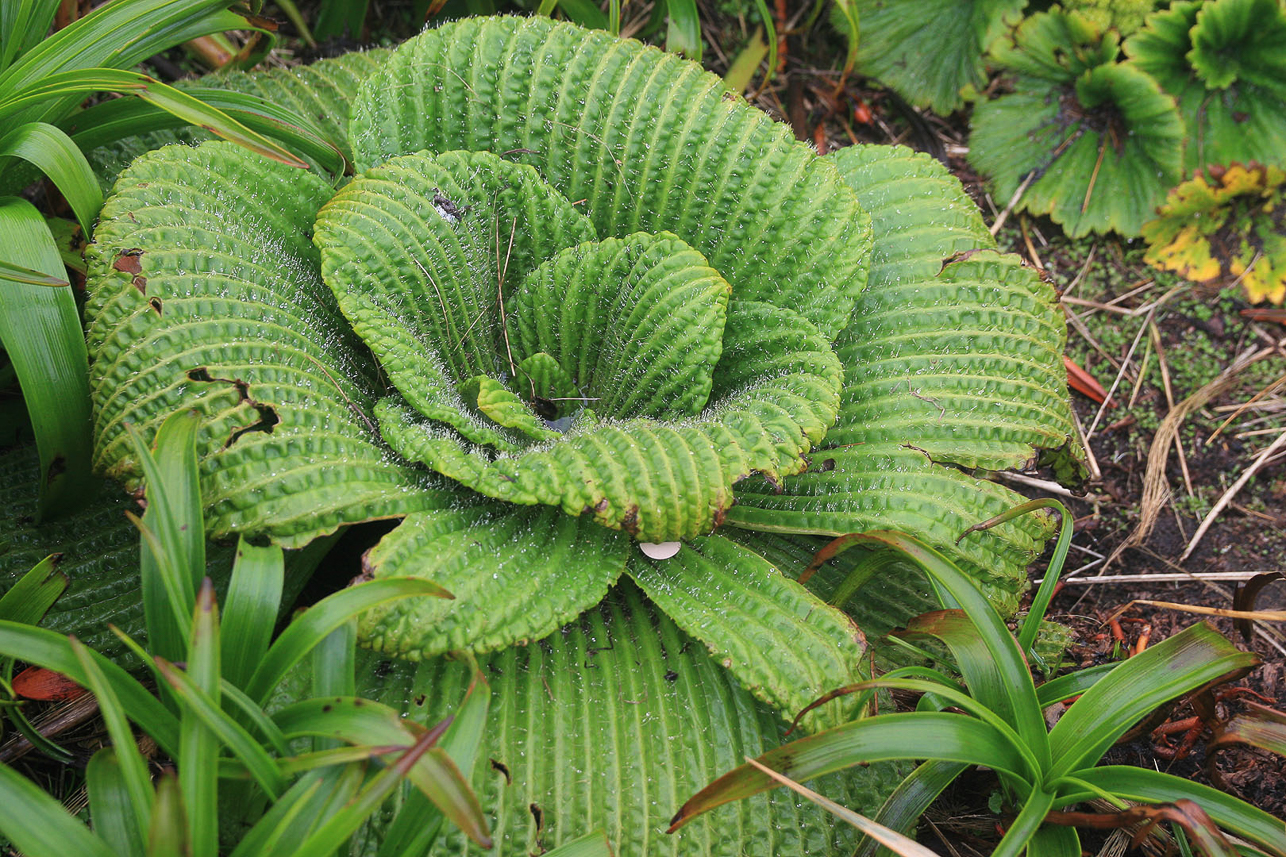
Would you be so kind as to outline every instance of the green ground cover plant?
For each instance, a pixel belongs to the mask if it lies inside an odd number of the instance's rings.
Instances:
[[[1199,169],[1256,163],[1280,168],[1286,148],[1286,70],[1279,50],[1286,36],[1286,10],[1278,0],[1231,0],[1121,3],[1071,2],[1026,12],[1026,2],[881,2],[858,3],[862,24],[857,70],[882,81],[911,103],[945,115],[975,101],[968,160],[991,181],[996,198],[1020,211],[1049,216],[1071,236],[1114,231],[1134,237],[1154,218],[1168,191]],[[1002,73],[997,86],[986,87],[990,72]],[[925,26],[936,27],[937,37],[925,37]]]

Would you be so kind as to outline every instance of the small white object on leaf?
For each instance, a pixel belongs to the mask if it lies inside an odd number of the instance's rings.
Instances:
[[[659,560],[668,559],[676,555],[679,551],[682,543],[678,541],[670,541],[662,543],[640,543],[639,545],[643,553],[651,559]]]

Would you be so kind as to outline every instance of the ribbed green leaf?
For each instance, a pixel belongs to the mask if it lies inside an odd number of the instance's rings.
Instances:
[[[731,671],[744,688],[776,707],[787,720],[828,691],[860,679],[865,643],[861,632],[846,615],[828,606],[754,552],[719,535],[695,539],[670,560],[652,561],[637,552],[630,557],[629,574],[651,600],[684,630],[707,645],[713,657]],[[811,729],[827,728],[846,721],[852,713],[843,704],[831,704],[808,715],[804,722]]]
[[[542,182],[535,171],[482,152],[408,156],[372,170],[344,187],[318,214],[316,242],[322,253],[322,274],[358,335],[366,341],[399,391],[423,416],[449,424],[474,442],[490,443],[495,434],[515,439],[471,417],[455,387],[470,377],[515,370],[496,361],[505,356],[503,285],[510,290],[542,261],[564,248],[594,238],[593,227],[572,205]]]
[[[626,530],[642,541],[660,542],[702,534],[720,523],[732,503],[731,486],[755,471],[775,482],[802,469],[804,455],[834,421],[842,368],[825,341],[807,320],[789,310],[757,302],[735,301],[729,303],[722,358],[714,373],[712,402],[698,419],[671,424],[639,419],[601,424],[589,408],[581,412],[560,441],[513,456],[490,457],[484,450],[470,447],[390,400],[381,401],[376,412],[387,441],[405,458],[420,461],[482,493],[514,503],[558,505],[570,515],[589,515],[605,526]]]
[[[599,602],[624,569],[631,542],[621,534],[547,507],[531,509],[492,503],[467,509],[434,511],[412,514],[364,557],[366,573],[378,577],[411,574],[428,578],[454,594],[454,600],[420,599],[398,602],[364,614],[359,631],[366,645],[386,654],[417,660],[456,650],[489,651],[544,636]]]
[[[983,252],[945,266],[937,277],[892,282],[865,295],[836,349],[847,370],[839,424],[827,435],[826,446],[902,442],[938,462],[989,470],[1031,467],[1042,450],[1063,450],[1066,467],[1061,475],[1074,478],[1076,462],[1068,451],[1076,447],[1061,356],[1065,337],[1063,321],[1050,311],[1057,299],[1053,289],[1015,256]]]
[[[1182,172],[1187,175],[1207,165],[1257,162],[1268,165],[1286,164],[1286,74],[1281,47],[1286,36],[1286,12],[1272,0],[1217,0],[1208,3],[1180,0],[1149,17],[1145,28],[1130,38],[1123,47],[1136,66],[1156,79],[1165,91],[1176,98],[1187,129]]]
[[[178,81],[175,88],[197,94],[216,87],[263,99],[311,121],[324,138],[338,145],[345,157],[351,159],[351,149],[348,144],[348,122],[351,104],[362,80],[388,58],[386,49],[354,52],[308,65],[262,72],[219,72],[191,82]],[[140,154],[176,141],[191,142],[212,137],[205,132],[189,128],[141,133],[136,125],[133,130],[108,122],[128,108],[100,105],[64,120],[63,127],[79,142],[82,130],[87,144],[97,147],[87,155],[96,172],[107,186]],[[99,135],[112,139],[124,137],[114,143],[103,145]]]
[[[715,366],[721,354],[730,286],[698,253],[673,235],[638,233],[623,239],[609,239],[569,248],[538,267],[519,289],[513,312],[514,345],[522,359],[542,352],[554,357],[597,412],[627,418],[679,419],[699,414],[709,399]],[[582,403],[566,402],[559,412],[576,413]]]
[[[902,440],[939,461],[994,470],[1025,466],[1042,450],[1060,450],[1060,475],[1076,481],[1082,456],[1074,437],[1061,354],[1065,338],[1054,291],[1014,257],[980,253],[947,265],[955,255],[996,246],[959,182],[936,160],[900,147],[853,146],[831,156],[872,217],[876,230],[870,285],[835,347],[847,370],[839,425],[828,434],[827,445]]]
[[[911,533],[940,549],[974,576],[1002,611],[1016,607],[1015,592],[1048,532],[1048,520],[1024,519],[956,541],[965,528],[1023,501],[1015,492],[961,473],[957,467],[1003,469],[1046,457],[1066,478],[1079,478],[1083,454],[1074,441],[1061,352],[1064,333],[1055,313],[1053,291],[1011,257],[991,253],[994,243],[957,180],[931,158],[899,148],[857,146],[831,156],[876,225],[870,284],[836,346],[846,371],[839,423],[828,432],[823,449],[812,451],[809,471],[775,486],[750,479],[738,486],[739,505],[728,514],[730,524],[777,533],[799,532],[832,535],[886,527]],[[879,573],[847,607],[872,640],[933,605],[917,596],[917,575],[889,571]],[[738,536],[795,577],[825,542],[797,536],[785,538]],[[832,570],[812,585],[828,599],[844,576]],[[955,255],[985,250],[944,266]]]
[[[730,767],[777,744],[784,723],[737,685],[699,643],[653,612],[630,585],[560,632],[526,647],[510,648],[481,660],[493,692],[489,723],[478,751],[472,784],[491,813],[497,855],[516,857],[567,843],[602,828],[621,857],[740,855],[848,855],[853,835],[816,808],[782,793],[745,802],[698,821],[674,837],[663,834],[670,816],[685,797]],[[437,658],[419,665],[375,663],[359,668],[360,693],[399,706],[417,720],[434,724],[453,711],[471,678],[468,665]],[[873,809],[897,780],[892,766],[875,765],[818,785],[829,795],[861,811]],[[465,855],[465,838],[452,829],[434,854]]]
[[[1008,200],[1030,174],[1035,176],[1015,206],[1015,210],[1049,215],[1073,237],[1112,230],[1135,236],[1181,174],[1183,124],[1173,101],[1152,77],[1127,63],[1112,63],[1117,51],[1114,36],[1104,36],[1077,15],[1056,10],[1031,16],[1016,30],[1013,43],[997,50],[997,62],[1018,72],[1014,92],[980,104],[974,114],[970,143],[969,162],[993,180],[996,198]]]
[[[1027,0],[858,0],[855,11],[861,27],[857,51],[857,69],[864,75],[879,79],[911,103],[946,116],[963,105],[973,91],[983,89],[987,79],[983,58],[988,46],[1016,21]]]
[[[40,497],[38,516],[66,514],[79,506],[95,490],[89,468],[90,446],[90,407],[87,381],[87,358],[75,299],[69,288],[13,282],[0,275],[0,341],[16,373],[40,451],[41,474],[34,486]],[[59,253],[42,215],[26,200],[16,197],[0,197],[0,244],[5,260],[51,277],[63,277],[64,271]]]
[[[748,482],[738,492],[738,505],[728,513],[727,524],[768,533],[799,533],[832,536],[877,529],[891,529],[911,533],[942,551],[981,584],[1002,614],[1017,609],[1017,593],[1026,583],[1026,566],[1035,559],[1048,536],[1047,522],[1030,516],[968,537],[958,545],[954,541],[968,526],[1003,512],[1023,499],[1008,489],[931,462],[923,453],[895,444],[873,444],[819,452],[812,457],[816,469],[788,480],[779,495],[770,485]],[[889,599],[869,604],[860,621],[865,629],[867,618],[877,618],[877,627],[900,624],[895,617],[905,618],[905,601]]]
[[[172,148],[143,157],[123,177],[104,212],[90,256],[91,297],[87,310],[89,343],[95,354],[91,383],[96,402],[97,466],[126,479],[137,473],[121,424],[128,419],[149,435],[174,410],[193,407],[204,416],[198,439],[208,534],[215,538],[234,530],[267,532],[285,546],[297,546],[344,523],[399,514],[436,504],[437,493],[425,489],[426,480],[389,459],[374,436],[368,414],[376,386],[374,367],[363,356],[317,272],[317,255],[310,242],[313,216],[331,190],[317,178],[244,153],[226,144],[208,144],[198,149]]]
[[[392,60],[367,80],[353,112],[351,140],[359,169],[420,149],[491,151],[531,165],[570,202],[581,201],[601,237],[622,237],[641,231],[671,231],[701,252],[732,286],[736,298],[765,301],[798,310],[831,336],[841,327],[865,281],[864,259],[869,249],[869,223],[831,167],[791,137],[788,129],[726,94],[719,79],[688,62],[629,41],[544,19],[473,19],[429,31],[403,45]]]

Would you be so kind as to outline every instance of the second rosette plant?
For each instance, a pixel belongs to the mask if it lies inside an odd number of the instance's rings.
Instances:
[[[542,19],[471,19],[426,32],[380,60],[358,92],[326,93],[344,107],[356,177],[341,186],[219,143],[160,149],[141,158],[120,175],[91,248],[87,319],[98,466],[110,476],[138,480],[126,422],[152,433],[175,409],[197,409],[207,528],[215,538],[237,532],[298,548],[349,523],[402,518],[365,557],[366,576],[423,575],[456,596],[403,603],[366,617],[359,634],[377,653],[425,663],[393,683],[412,701],[426,681],[449,687],[454,668],[436,656],[462,650],[488,656],[502,711],[480,775],[516,784],[479,786],[508,812],[514,854],[567,841],[600,816],[624,852],[652,854],[673,846],[654,837],[687,785],[776,741],[775,725],[829,689],[865,675],[865,638],[922,611],[927,594],[912,580],[889,573],[849,615],[825,603],[826,570],[807,589],[792,579],[829,536],[872,528],[903,529],[939,547],[978,579],[1002,610],[1012,609],[1049,522],[1027,518],[954,542],[963,529],[1022,501],[984,476],[1041,459],[1068,477],[1079,469],[1061,361],[1064,333],[1052,290],[1013,257],[998,254],[974,206],[940,165],[902,149],[864,146],[822,158],[692,63],[633,42]],[[564,773],[589,768],[621,776],[641,750],[646,783],[684,771],[661,795]],[[794,847],[770,832],[737,838],[746,853],[784,853]],[[672,560],[646,559],[637,542],[682,542]],[[843,722],[838,703],[810,714],[810,729]],[[303,102],[310,85],[301,78],[281,90]],[[537,720],[560,737],[546,747]]]

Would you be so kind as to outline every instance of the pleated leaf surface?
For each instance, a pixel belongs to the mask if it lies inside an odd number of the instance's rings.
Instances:
[[[869,287],[835,346],[846,370],[840,416],[821,447],[810,454],[810,471],[788,478],[781,486],[750,479],[738,486],[738,505],[728,515],[729,524],[779,535],[799,545],[800,556],[810,556],[825,542],[791,533],[827,536],[883,528],[907,531],[943,550],[978,580],[1001,607],[1012,608],[1027,566],[1047,536],[1047,523],[1027,517],[954,543],[964,529],[1024,500],[1014,492],[960,470],[1020,468],[1043,457],[1070,481],[1082,475],[1082,454],[1075,442],[1061,356],[1065,333],[1057,313],[1054,291],[1013,257],[995,253],[994,242],[958,181],[934,160],[904,148],[859,145],[831,156],[872,217],[876,233]],[[876,627],[891,627],[906,608],[898,600],[861,599],[863,623],[874,617]]]
[[[841,612],[824,604],[759,554],[718,534],[691,540],[675,557],[662,561],[649,560],[639,550],[631,554],[628,574],[653,602],[680,627],[707,645],[712,655],[746,687],[789,717],[835,687],[858,680],[866,640],[856,625]],[[811,729],[829,728],[850,719],[856,713],[838,702],[810,713],[804,722]]]
[[[196,148],[172,147],[149,154],[126,171],[103,210],[95,244],[89,250],[91,294],[86,312],[95,413],[96,463],[100,471],[128,481],[137,471],[124,425],[128,420],[149,436],[168,415],[182,408],[197,409],[204,417],[198,439],[208,531],[216,538],[234,531],[266,533],[286,546],[298,546],[345,523],[397,515],[440,504],[442,494],[382,448],[369,415],[378,386],[373,365],[353,336],[318,273],[318,258],[310,240],[314,214],[332,191],[322,180],[218,142]]]
[[[699,535],[719,524],[733,501],[732,485],[756,471],[776,481],[805,467],[804,455],[836,419],[842,368],[817,329],[797,313],[759,302],[734,301],[729,306],[723,341],[724,357],[713,379],[714,401],[697,419],[671,423],[644,419],[600,421],[586,408],[558,440],[511,455],[495,456],[393,399],[381,400],[376,413],[385,439],[405,458],[423,463],[485,495],[521,505],[557,505],[570,515],[586,515],[602,525],[626,531],[642,541],[660,542]]]
[[[524,857],[603,828],[619,857],[654,857],[660,855],[751,857],[846,855],[852,850],[853,834],[813,805],[781,790],[723,807],[672,836],[664,834],[672,814],[692,793],[752,755],[779,744],[783,720],[741,688],[705,649],[648,605],[632,585],[615,588],[603,605],[537,643],[484,656],[479,664],[492,690],[491,713],[475,760],[473,784],[491,817],[496,855]],[[471,676],[465,663],[435,659],[416,666],[383,662],[359,664],[359,693],[408,709],[414,718],[430,725],[449,715],[462,697]],[[856,811],[872,812],[896,782],[897,767],[877,765],[821,780],[813,785]],[[434,855],[476,854],[455,831],[449,831]],[[359,841],[355,853],[371,848]]]
[[[489,151],[533,166],[568,200],[583,207],[601,237],[622,237],[641,231],[674,233],[702,253],[733,287],[735,296],[794,308],[831,336],[841,328],[866,280],[864,260],[870,245],[869,223],[832,167],[791,136],[787,128],[725,93],[720,80],[691,63],[640,43],[539,18],[479,18],[428,31],[403,45],[386,65],[366,81],[353,113],[350,135],[359,170],[415,151]]]
[[[530,508],[490,502],[466,509],[440,510],[411,514],[364,557],[364,572],[373,577],[414,575],[426,577],[448,589],[455,599],[409,599],[364,613],[358,631],[368,646],[387,655],[419,660],[455,650],[489,651],[543,637],[598,603],[624,570],[628,552],[636,549],[624,535],[547,507]]]

